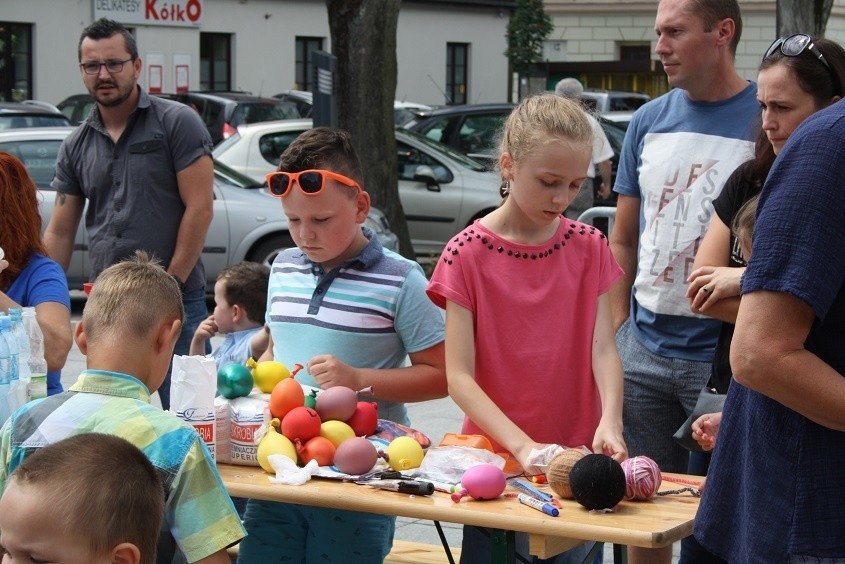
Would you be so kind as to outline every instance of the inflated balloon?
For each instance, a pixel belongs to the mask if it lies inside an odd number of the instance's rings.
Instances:
[[[257,448],[257,457],[259,464],[266,472],[275,473],[274,469],[268,460],[268,456],[275,454],[281,454],[286,456],[296,464],[298,456],[294,443],[276,430],[280,423],[278,419],[274,419],[267,425],[267,432],[260,441]]]
[[[253,386],[253,381],[252,374],[246,366],[233,362],[229,362],[221,367],[218,371],[217,376],[217,389],[222,396],[228,399],[248,396],[252,390]]]
[[[268,406],[272,417],[283,419],[286,414],[295,407],[299,407],[304,405],[304,393],[301,385],[293,378],[285,378],[275,385],[271,393]]]
[[[343,442],[336,450],[334,460],[334,466],[341,472],[352,475],[359,475],[367,473],[375,466],[378,456],[376,447],[368,440],[362,437],[354,437]]]
[[[322,422],[320,416],[315,410],[303,406],[299,406],[292,409],[285,415],[281,422],[281,428],[282,434],[292,441],[298,439],[304,443],[315,436],[319,436]]]
[[[493,464],[483,463],[472,467],[466,470],[461,479],[461,490],[452,494],[451,499],[458,503],[463,496],[468,495],[477,500],[485,500],[494,499],[501,495],[507,485],[505,473],[499,468]]]
[[[315,408],[323,420],[336,420],[345,421],[351,417],[355,411],[358,400],[357,392],[345,386],[335,386],[326,389],[318,393],[316,397],[316,406]]]
[[[425,454],[421,446],[414,438],[405,436],[407,437],[398,437],[389,443],[387,450],[387,461],[392,470],[401,471],[418,468],[421,464]]]
[[[374,434],[378,426],[378,407],[376,403],[372,402],[359,401],[356,405],[356,409],[351,417],[345,420],[348,425],[352,428],[357,436],[368,436]]]
[[[574,464],[570,476],[570,484],[575,500],[584,507],[591,510],[609,509],[614,507],[624,498],[626,487],[625,474],[619,462],[610,457],[603,454],[589,454]]]

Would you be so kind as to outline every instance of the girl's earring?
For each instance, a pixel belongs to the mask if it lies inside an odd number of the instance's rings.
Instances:
[[[503,180],[500,186],[500,196],[504,198],[505,197],[510,193],[510,181],[508,180]]]

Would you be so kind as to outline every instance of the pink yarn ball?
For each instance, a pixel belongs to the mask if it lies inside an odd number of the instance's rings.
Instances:
[[[629,500],[647,500],[652,498],[657,492],[662,481],[662,477],[661,472],[656,462],[645,456],[639,456],[627,459],[621,463],[626,479],[626,491],[624,499]]]

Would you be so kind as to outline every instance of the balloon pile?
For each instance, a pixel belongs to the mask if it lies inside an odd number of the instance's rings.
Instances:
[[[656,495],[662,481],[662,477],[660,469],[655,461],[645,456],[639,456],[627,459],[621,463],[626,479],[626,487],[624,499],[629,500],[648,500]]]
[[[573,466],[581,459],[588,454],[585,450],[573,448],[568,448],[554,457],[549,464],[546,473],[547,480],[552,490],[560,497],[566,499],[571,499],[574,497],[570,485],[570,476]]]
[[[626,481],[625,474],[620,463],[610,457],[603,454],[588,454],[574,464],[569,477],[571,489],[574,497],[577,502],[589,510],[598,510],[614,508],[623,498],[626,491]]]
[[[472,467],[466,470],[461,479],[461,489],[451,495],[452,500],[457,503],[465,496],[469,496],[477,500],[486,500],[495,499],[503,493],[507,483],[505,474],[501,469],[492,464],[484,463]]]

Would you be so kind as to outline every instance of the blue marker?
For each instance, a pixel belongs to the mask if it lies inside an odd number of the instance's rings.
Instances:
[[[519,502],[553,517],[559,517],[559,510],[551,504],[539,500],[526,494],[519,494],[518,497]]]
[[[542,501],[549,502],[553,500],[553,496],[536,488],[524,481],[517,479],[509,481],[510,485],[516,488],[534,498]]]

